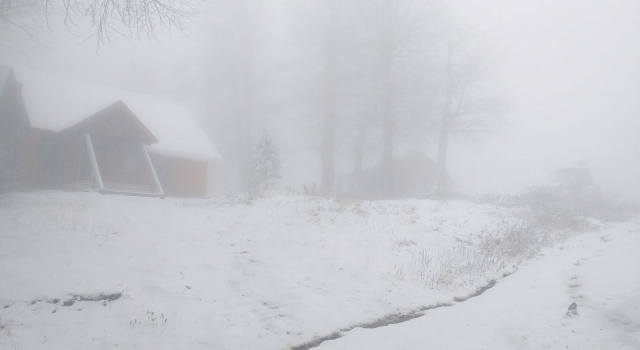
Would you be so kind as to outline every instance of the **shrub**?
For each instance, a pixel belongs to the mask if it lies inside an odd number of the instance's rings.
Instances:
[[[266,131],[264,131],[261,140],[256,146],[254,159],[252,162],[248,171],[251,181],[250,185],[252,193],[260,192],[261,190],[273,188],[275,184],[275,181],[281,178],[281,165],[277,148],[272,139]]]
[[[624,220],[628,219],[638,212],[638,206],[634,203],[622,201],[593,188],[582,191],[559,191],[552,187],[546,186],[532,187],[520,196],[520,204],[529,207],[534,217],[530,221],[535,221],[542,225],[546,221],[549,228],[556,228],[563,229],[567,228],[580,229],[585,217],[590,217],[605,221]]]

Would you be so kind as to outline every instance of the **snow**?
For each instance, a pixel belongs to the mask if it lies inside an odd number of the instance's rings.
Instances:
[[[76,124],[118,101],[122,101],[151,132],[160,141],[148,147],[149,151],[158,154],[197,160],[212,160],[221,159],[221,156],[182,103],[114,88],[102,87],[69,81],[20,67],[12,67],[17,80],[22,86],[22,95],[30,122],[32,127],[59,132]]]
[[[0,347],[51,349],[69,348],[240,349],[285,349],[343,329],[341,339],[323,342],[318,349],[409,349],[424,348],[448,349],[577,348],[638,348],[640,265],[638,222],[608,224],[599,231],[578,235],[522,265],[520,269],[480,296],[456,303],[454,297],[468,295],[505,271],[475,279],[457,287],[431,288],[409,271],[423,252],[443,252],[475,238],[513,216],[509,209],[464,201],[341,201],[277,193],[251,201],[232,197],[203,200],[156,199],[99,195],[94,193],[44,192],[9,196],[0,201]],[[407,312],[438,303],[451,303],[455,306],[427,310],[426,315],[408,322],[375,329],[350,328],[399,312]],[[79,295],[86,298],[102,294],[123,293],[121,298],[111,301],[77,301],[65,307],[62,303]],[[564,314],[572,301],[577,301],[579,316],[568,317]]]
[[[324,342],[318,349],[325,350],[350,349],[414,349],[427,347],[442,349],[640,349],[640,235],[638,231],[639,222],[629,224],[622,224],[601,232],[577,237],[503,280],[482,295],[451,307],[428,311],[426,316],[401,324],[373,330],[355,329],[341,339]],[[577,303],[578,315],[567,315],[567,309],[573,302]]]

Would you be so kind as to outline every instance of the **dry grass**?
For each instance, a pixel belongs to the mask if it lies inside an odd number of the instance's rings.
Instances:
[[[575,232],[585,228],[586,223],[583,219],[572,217],[543,217],[533,215],[531,221],[524,220],[506,221],[494,229],[484,233],[472,241],[462,241],[448,249],[441,249],[434,251],[423,249],[412,259],[410,264],[397,267],[395,276],[401,280],[410,280],[433,289],[457,290],[466,286],[480,284],[493,281],[497,278],[511,273],[522,263],[538,255],[543,248],[552,246],[562,241]]]

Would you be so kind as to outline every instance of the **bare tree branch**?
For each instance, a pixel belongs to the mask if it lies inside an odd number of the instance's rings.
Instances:
[[[111,42],[113,32],[130,39],[140,39],[144,38],[157,39],[158,30],[176,28],[185,33],[189,32],[192,22],[197,14],[197,9],[202,0],[62,0],[62,8],[64,12],[63,24],[71,31],[76,28],[82,20],[90,20],[92,32],[86,40],[95,39],[98,46]],[[0,25],[5,28],[17,28],[30,33],[33,37],[33,26],[38,23],[45,23],[49,28],[49,20],[55,10],[54,0],[1,0],[0,5]]]
[[[472,43],[473,35],[468,31],[457,32],[450,29],[446,47],[447,57],[445,66],[447,85],[445,93],[445,104],[440,124],[440,137],[438,149],[438,183],[436,191],[441,192],[445,190],[447,149],[449,136],[463,135],[467,138],[473,138],[481,134],[489,134],[494,133],[498,126],[503,124],[504,117],[510,110],[510,106],[507,101],[487,91],[484,86],[494,73],[496,68],[496,60],[489,55],[489,51],[479,48]]]

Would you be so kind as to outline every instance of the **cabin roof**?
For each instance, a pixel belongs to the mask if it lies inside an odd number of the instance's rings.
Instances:
[[[66,129],[63,131],[77,131],[84,132],[92,130],[97,131],[96,128],[103,132],[111,132],[117,134],[119,137],[132,138],[139,140],[145,145],[149,146],[159,141],[149,130],[122,101],[118,101],[93,115]]]
[[[158,142],[147,146],[150,152],[161,155],[198,160],[210,160],[221,159],[220,154],[183,104],[175,101],[114,88],[103,87],[66,80],[20,67],[12,67],[17,82],[21,85],[22,95],[27,114],[32,127],[58,132],[72,127],[110,106],[118,102],[124,103],[145,127],[157,138]]]

